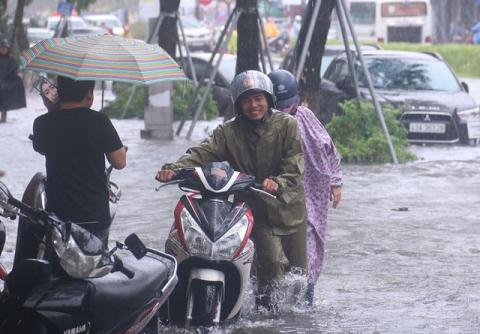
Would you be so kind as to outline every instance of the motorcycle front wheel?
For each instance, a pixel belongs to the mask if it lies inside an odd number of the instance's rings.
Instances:
[[[218,325],[220,320],[222,297],[222,284],[219,282],[214,282],[197,280],[193,280],[192,283],[187,301],[187,326],[209,326]]]

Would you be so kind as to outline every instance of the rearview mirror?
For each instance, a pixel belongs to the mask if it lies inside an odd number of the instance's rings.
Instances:
[[[147,249],[143,242],[140,239],[135,233],[131,233],[125,240],[125,244],[137,259],[141,259],[142,258],[146,255],[147,251]]]
[[[461,84],[464,89],[468,94],[469,92],[469,87],[467,83],[463,81],[462,80]]]

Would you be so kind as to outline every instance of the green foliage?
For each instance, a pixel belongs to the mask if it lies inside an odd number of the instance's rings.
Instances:
[[[392,161],[389,152],[386,140],[378,117],[372,103],[367,101],[359,103],[354,100],[344,102],[341,106],[344,111],[344,115],[334,115],[330,123],[327,124],[327,129],[329,133],[334,140],[336,146],[342,155],[344,161],[348,163],[387,163]],[[407,162],[415,159],[414,155],[408,151],[407,131],[403,124],[399,119],[400,113],[399,109],[385,108],[384,113],[385,119],[399,162]]]
[[[176,83],[174,86],[173,96],[174,110],[174,119],[181,119],[183,115],[187,112],[190,101],[193,94],[195,90],[195,86],[187,81],[183,83]],[[208,96],[203,109],[205,115],[207,119],[211,119],[219,116],[218,108],[216,103],[213,99],[211,92]],[[200,97],[204,92],[203,88],[199,97],[197,103],[201,102],[200,101]],[[187,117],[191,119],[191,116]]]
[[[97,1],[95,0],[72,0],[71,2],[75,3],[76,10],[79,12],[80,12],[83,10],[88,9],[90,5],[94,4]]]
[[[122,118],[122,113],[131,93],[133,87],[131,84],[121,83],[114,83],[112,89],[116,95],[116,99],[108,104],[104,109],[104,112],[111,118]],[[143,119],[144,115],[145,87],[137,87],[134,95],[129,106],[125,115],[125,118],[138,118]]]
[[[181,119],[185,112],[186,114],[191,97],[195,89],[194,85],[187,83],[176,83],[173,85],[172,98],[174,117],[176,119]],[[114,83],[112,89],[117,98],[108,104],[104,109],[104,112],[111,118],[122,118],[123,110],[131,93],[132,85],[124,83]],[[124,118],[144,118],[145,87],[138,87],[137,88]],[[210,92],[203,109],[207,119],[211,119],[217,117],[219,115],[217,106]]]
[[[425,44],[403,43],[388,43],[382,45],[382,48],[389,50],[414,51],[423,52],[434,52],[440,54],[445,61],[451,66],[457,75],[468,77],[480,77],[480,65],[479,48],[477,45],[461,44],[445,44],[433,45]]]

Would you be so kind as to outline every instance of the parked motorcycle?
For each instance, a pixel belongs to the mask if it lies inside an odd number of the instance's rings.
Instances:
[[[20,261],[27,258],[42,257],[43,247],[42,238],[41,234],[43,230],[37,226],[33,226],[24,218],[20,216],[18,226],[16,246],[14,261],[14,266]],[[22,197],[22,202],[35,208],[45,209],[47,200],[45,188],[48,180],[44,174],[39,172],[34,175],[27,186]],[[113,166],[109,166],[105,171],[107,179],[107,186],[109,198],[109,203],[111,222],[115,218],[117,207],[117,203],[121,197],[121,188],[114,182],[110,178]]]
[[[175,179],[158,187],[176,184],[188,194],[181,197],[174,211],[174,222],[165,245],[166,252],[175,256],[179,264],[178,269],[179,282],[169,299],[166,317],[176,325],[195,326],[211,326],[227,320],[233,319],[239,315],[242,307],[244,293],[250,278],[250,271],[255,249],[250,237],[254,222],[251,209],[239,197],[250,191],[256,191],[273,196],[261,190],[261,185],[255,184],[255,177],[235,171],[226,163],[213,162],[203,167],[177,169]],[[232,194],[235,200],[228,200]]]
[[[22,259],[6,277],[3,291],[0,295],[0,333],[18,334],[93,333],[97,334],[110,333],[157,333],[158,320],[157,315],[159,309],[167,300],[177,281],[176,272],[177,266],[175,258],[162,252],[146,247],[135,234],[128,236],[124,243],[117,242],[114,248],[108,251],[100,239],[78,225],[60,220],[53,215],[40,208],[34,208],[14,198],[4,184],[0,181],[0,216],[6,217],[21,216],[38,229],[43,230],[45,250],[43,259],[35,258]],[[117,254],[118,249],[127,249],[131,252],[122,252],[122,259]]]
[[[1,255],[5,244],[6,238],[6,234],[5,227],[2,221],[0,221],[0,257]],[[7,273],[7,271],[5,267],[0,262],[0,280],[5,280]]]

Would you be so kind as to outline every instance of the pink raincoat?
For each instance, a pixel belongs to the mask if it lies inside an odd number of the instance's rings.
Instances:
[[[300,105],[297,109],[295,116],[298,122],[303,141],[303,145],[305,162],[304,187],[308,219],[307,232],[308,276],[308,283],[315,284],[321,272],[324,256],[325,235],[329,197],[332,185],[340,186],[342,183],[342,174],[340,164],[341,158],[331,138],[324,127],[311,110]]]

